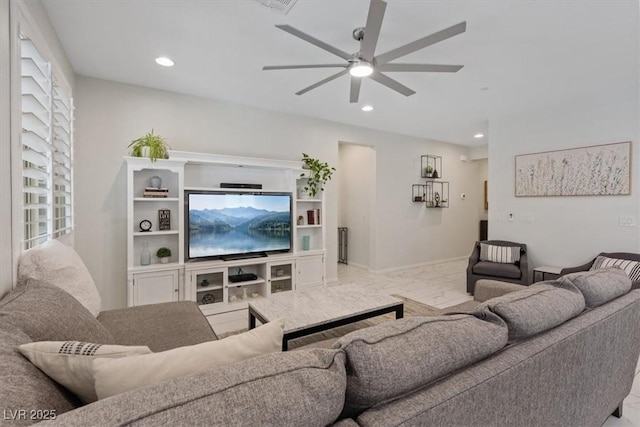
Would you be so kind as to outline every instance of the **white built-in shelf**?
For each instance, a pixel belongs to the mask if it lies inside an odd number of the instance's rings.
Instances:
[[[291,279],[293,277],[290,275],[284,275],[282,276],[276,276],[271,278],[272,283],[273,282],[287,280]]]
[[[230,281],[226,288],[232,288],[243,287],[252,285],[265,283],[266,281],[265,279],[258,277],[258,279],[248,281],[238,282],[231,282]]]
[[[259,297],[253,297],[249,296],[245,299],[239,298],[237,300],[233,301],[229,301],[228,304],[233,305],[245,305],[245,309],[249,302],[264,299],[265,297],[261,295],[257,296]]]
[[[223,285],[219,284],[211,284],[213,285],[203,286],[198,286],[198,289],[197,287],[196,292],[201,292],[215,290],[223,289]]]
[[[169,270],[174,270],[182,264],[175,262],[170,262],[168,263],[153,263],[149,265],[142,266],[140,265],[134,265],[129,271],[139,273],[147,272],[151,272]],[[149,233],[144,233],[147,234]]]
[[[173,202],[178,202],[180,198],[174,197],[165,197],[167,198],[161,197],[137,197],[133,199],[136,202],[161,202],[159,201],[166,202],[164,201]]]
[[[318,224],[314,225],[298,225],[297,228],[321,228],[322,226],[321,224]]]
[[[135,237],[147,236],[168,235],[174,235],[179,234],[179,230],[167,230],[165,231],[158,231],[138,232],[134,232],[133,235]]]
[[[319,203],[323,201],[320,199],[310,199],[300,198],[296,200],[298,201],[297,202],[317,203]]]

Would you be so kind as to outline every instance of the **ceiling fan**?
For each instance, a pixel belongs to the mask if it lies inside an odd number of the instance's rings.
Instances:
[[[350,74],[351,78],[350,97],[350,103],[358,103],[362,78],[367,77],[406,96],[414,95],[414,91],[388,76],[383,72],[457,72],[464,66],[460,65],[412,64],[391,63],[391,61],[416,51],[458,35],[466,31],[466,22],[460,23],[379,55],[375,55],[376,48],[387,3],[382,0],[371,0],[366,25],[353,30],[353,38],[360,42],[360,51],[350,54],[326,43],[289,25],[275,25],[280,29],[312,44],[345,60],[343,64],[322,64],[298,65],[264,66],[262,70],[306,69],[319,68],[343,68],[343,70],[297,92],[296,95],[302,95],[343,75]]]

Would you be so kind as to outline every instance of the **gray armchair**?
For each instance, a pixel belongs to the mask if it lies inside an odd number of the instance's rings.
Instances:
[[[521,285],[529,285],[529,280],[528,265],[526,244],[497,240],[481,241],[491,245],[513,247],[520,247],[520,261],[514,264],[497,263],[486,261],[480,261],[480,242],[476,242],[472,253],[469,259],[469,263],[467,269],[467,292],[473,295],[476,282],[481,279],[497,280],[497,281],[513,283]]]

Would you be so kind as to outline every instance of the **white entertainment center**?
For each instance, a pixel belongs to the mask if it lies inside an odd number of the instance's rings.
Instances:
[[[321,193],[314,199],[300,197],[305,183],[302,162],[171,151],[168,159],[152,162],[149,158],[126,157],[128,191],[127,214],[128,306],[132,306],[181,300],[196,301],[218,333],[246,327],[248,302],[253,299],[269,298],[272,293],[302,290],[325,285],[325,218],[324,199]],[[288,193],[292,195],[291,219],[292,246],[290,252],[271,254],[261,257],[225,261],[217,259],[205,260],[188,260],[185,248],[186,235],[185,224],[185,191],[225,191],[257,193]],[[162,197],[145,197],[145,189],[150,186],[151,177],[159,177],[166,192]],[[220,188],[222,182],[262,184],[262,189]],[[161,247],[169,248],[172,254],[168,263],[161,263],[154,254]],[[240,272],[254,274],[256,279],[233,283],[229,278]],[[159,230],[159,214],[160,210],[169,212],[170,220]],[[307,211],[319,213],[313,225],[307,222]],[[143,251],[151,254],[150,265],[141,265]],[[151,221],[151,229],[143,231],[148,225],[145,221]]]

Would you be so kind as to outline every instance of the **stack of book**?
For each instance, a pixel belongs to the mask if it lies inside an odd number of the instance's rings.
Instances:
[[[321,216],[320,215],[320,209],[315,209],[311,210],[307,210],[307,224],[310,225],[319,225]]]
[[[143,195],[144,197],[159,198],[167,198],[169,193],[169,192],[168,188],[167,188],[146,187]]]

